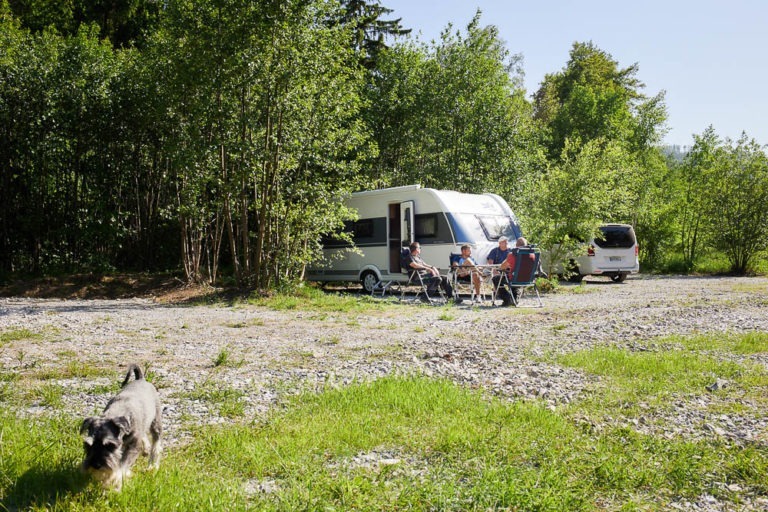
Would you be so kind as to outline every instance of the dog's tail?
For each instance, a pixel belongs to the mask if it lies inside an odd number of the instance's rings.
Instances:
[[[135,380],[142,380],[144,377],[143,373],[140,367],[137,364],[133,363],[129,365],[128,371],[124,380],[121,387],[125,387],[130,380],[131,374],[133,373],[135,377]]]

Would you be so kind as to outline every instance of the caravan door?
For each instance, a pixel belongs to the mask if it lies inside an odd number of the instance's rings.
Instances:
[[[388,242],[389,248],[389,269],[390,273],[401,273],[400,258],[400,254],[403,247],[413,242],[415,238],[414,231],[414,201],[407,201],[400,203],[391,203],[389,206],[389,238]]]
[[[414,201],[407,201],[400,204],[401,232],[403,245],[407,245],[411,243],[415,240],[414,213]]]

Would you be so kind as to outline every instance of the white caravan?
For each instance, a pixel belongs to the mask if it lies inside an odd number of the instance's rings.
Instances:
[[[346,230],[352,233],[356,251],[349,243],[331,239],[324,240],[324,261],[307,270],[307,279],[317,281],[361,281],[366,291],[370,292],[379,281],[407,281],[407,276],[400,267],[400,256],[402,248],[415,241],[420,242],[423,260],[447,271],[450,253],[459,253],[461,245],[468,243],[473,247],[472,253],[478,264],[484,264],[489,251],[498,245],[498,239],[503,235],[514,241],[521,233],[517,220],[505,200],[495,194],[470,194],[426,188],[416,185],[353,193],[346,201],[347,205],[357,210],[360,219],[348,223]]]

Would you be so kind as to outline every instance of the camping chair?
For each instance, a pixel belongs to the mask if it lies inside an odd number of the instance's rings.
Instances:
[[[467,267],[462,267],[458,265],[461,258],[461,254],[451,253],[449,256],[449,279],[454,292],[454,298],[458,303],[461,299],[460,295],[465,294],[470,296],[471,303],[482,298],[475,295],[475,289],[472,277],[473,270]]]
[[[401,268],[408,276],[408,280],[402,287],[401,296],[401,300],[405,298],[406,288],[410,286],[419,288],[416,294],[417,301],[421,297],[422,301],[433,305],[433,300],[429,293],[429,277],[425,277],[419,272],[410,267],[411,257],[410,249],[406,247],[401,250],[400,261]],[[444,291],[438,285],[437,289],[441,297],[445,299]]]
[[[506,283],[509,287],[513,302],[517,306],[522,298],[526,290],[530,288],[534,290],[538,304],[538,308],[543,306],[535,279],[539,276],[540,253],[534,246],[527,246],[514,249],[511,254],[515,254],[515,261],[513,267],[508,269],[499,281],[499,287]],[[520,292],[516,298],[511,288],[519,288]]]

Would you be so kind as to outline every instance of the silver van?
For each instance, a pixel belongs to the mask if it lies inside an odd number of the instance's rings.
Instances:
[[[575,279],[578,280],[587,275],[608,276],[613,282],[622,283],[629,274],[635,274],[639,272],[639,248],[634,231],[631,225],[623,224],[606,224],[600,226],[601,236],[596,237],[585,246],[585,253],[575,258],[572,269]]]

